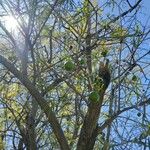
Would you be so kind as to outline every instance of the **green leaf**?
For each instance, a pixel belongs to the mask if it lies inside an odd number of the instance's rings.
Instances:
[[[98,102],[99,100],[99,95],[97,91],[92,91],[89,96],[89,100],[93,102]]]
[[[73,62],[71,61],[69,61],[65,63],[65,67],[64,65],[66,71],[73,71],[75,68],[75,66]]]

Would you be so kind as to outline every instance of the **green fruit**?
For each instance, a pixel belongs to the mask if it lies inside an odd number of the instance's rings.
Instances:
[[[75,66],[73,62],[71,61],[67,61],[69,62],[66,62],[64,66],[65,68],[65,70],[69,71],[73,71],[75,68]]]
[[[141,115],[140,111],[139,113],[138,111],[137,116],[140,117]]]
[[[137,77],[138,76],[134,75],[133,74],[132,81],[137,81]]]
[[[89,96],[89,100],[93,102],[97,102],[99,99],[99,95],[97,91],[92,91],[94,92],[91,92]]]

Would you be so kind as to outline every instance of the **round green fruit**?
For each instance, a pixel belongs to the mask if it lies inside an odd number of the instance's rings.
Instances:
[[[65,68],[65,70],[69,71],[73,71],[75,67],[74,63],[71,61],[67,61],[69,62],[66,62],[64,66]]]
[[[94,91],[90,93],[89,98],[90,101],[97,102],[99,99],[99,95],[97,91]]]
[[[140,111],[139,113],[138,111],[137,116],[140,117],[141,115]]]
[[[132,81],[137,81],[137,77],[138,76],[134,75],[133,74]]]

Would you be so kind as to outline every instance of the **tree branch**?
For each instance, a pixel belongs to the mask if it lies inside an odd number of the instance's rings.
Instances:
[[[0,63],[6,67],[12,74],[14,74],[15,77],[19,79],[21,83],[25,86],[33,97],[34,97],[38,104],[44,112],[46,116],[47,117],[50,124],[59,143],[62,150],[69,150],[69,147],[66,139],[59,123],[54,113],[50,107],[49,106],[47,102],[41,95],[38,91],[33,85],[27,77],[22,75],[15,67],[14,65],[10,63],[7,59],[0,55]]]

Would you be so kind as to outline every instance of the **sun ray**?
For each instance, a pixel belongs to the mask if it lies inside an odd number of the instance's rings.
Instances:
[[[17,20],[12,16],[6,16],[2,19],[4,19],[4,23],[6,28],[9,32],[15,32],[18,28],[19,25],[18,24]]]

